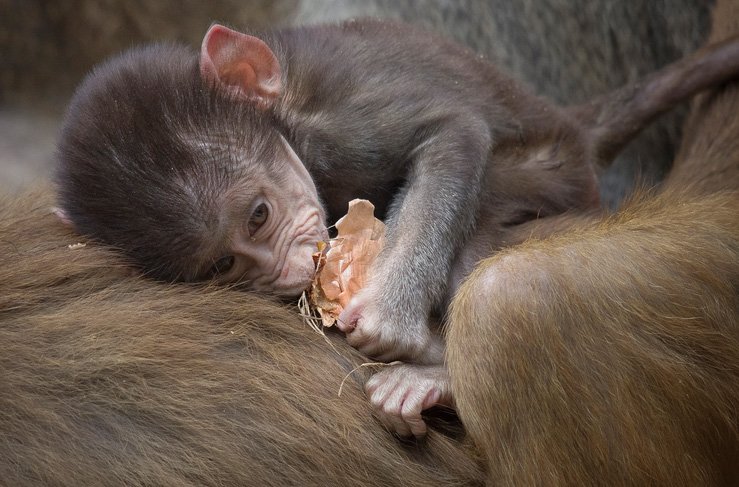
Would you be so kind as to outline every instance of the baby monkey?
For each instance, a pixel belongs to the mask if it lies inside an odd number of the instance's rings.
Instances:
[[[401,23],[361,19],[340,24],[275,30],[255,37],[214,24],[205,35],[199,55],[183,45],[161,44],[131,50],[97,67],[78,89],[69,106],[59,141],[57,175],[60,215],[82,233],[123,251],[150,276],[164,280],[214,279],[219,282],[245,282],[253,289],[294,297],[310,284],[314,269],[311,254],[354,197],[371,200],[388,227],[386,247],[371,272],[369,282],[339,318],[350,344],[377,360],[441,364],[443,347],[428,328],[430,316],[441,313],[457,286],[478,261],[507,243],[500,238],[506,228],[537,218],[598,206],[595,166],[606,164],[650,119],[699,90],[728,79],[739,70],[739,43],[736,39],[709,48],[642,81],[583,106],[563,109],[535,96],[485,60],[454,42]],[[438,367],[432,369],[431,389],[420,395],[417,409],[446,398],[433,385],[446,380]]]

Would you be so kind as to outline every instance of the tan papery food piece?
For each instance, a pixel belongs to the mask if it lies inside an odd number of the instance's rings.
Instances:
[[[311,305],[321,318],[323,325],[329,327],[334,325],[340,314],[355,294],[365,285],[371,266],[384,245],[385,227],[383,222],[374,217],[374,205],[367,200],[355,199],[350,202],[347,214],[336,222],[337,237],[327,243],[321,242],[318,247],[318,251],[313,255],[317,268],[309,293],[309,300]]]

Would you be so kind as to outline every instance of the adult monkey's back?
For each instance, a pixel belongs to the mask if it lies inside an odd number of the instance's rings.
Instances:
[[[403,445],[374,419],[361,387],[366,368],[349,375],[364,360],[340,338],[327,342],[302,323],[295,310],[234,290],[163,285],[133,276],[114,253],[93,246],[75,245],[80,238],[64,229],[50,212],[51,194],[30,192],[22,197],[0,200],[0,337],[4,350],[0,357],[0,485],[215,485],[254,486],[313,485],[401,486],[476,485],[482,480],[479,468],[462,443],[433,431],[423,446]]]

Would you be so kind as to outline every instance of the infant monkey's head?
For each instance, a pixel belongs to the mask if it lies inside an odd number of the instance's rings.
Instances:
[[[316,242],[325,238],[324,214],[312,181],[305,168],[277,129],[268,106],[234,95],[232,87],[224,90],[207,78],[195,52],[181,45],[155,45],[129,51],[97,67],[79,87],[66,113],[58,147],[56,178],[59,196],[59,213],[79,232],[121,250],[149,275],[162,280],[193,280],[214,277],[220,281],[247,281],[252,288],[284,295],[295,295],[307,286],[314,270],[311,257]]]

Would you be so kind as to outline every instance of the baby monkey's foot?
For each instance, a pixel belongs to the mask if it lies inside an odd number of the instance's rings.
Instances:
[[[379,420],[390,430],[402,437],[420,437],[426,435],[427,427],[420,413],[436,405],[453,406],[449,375],[443,365],[433,365],[429,366],[406,364],[400,364],[383,368],[369,379],[364,388]]]

